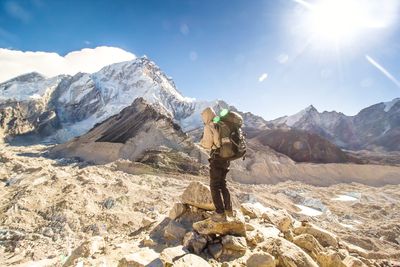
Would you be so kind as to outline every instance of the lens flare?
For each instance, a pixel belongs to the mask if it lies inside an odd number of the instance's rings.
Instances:
[[[314,41],[330,43],[350,43],[360,39],[371,31],[391,27],[397,19],[399,11],[399,1],[393,0],[371,0],[367,1],[363,0],[323,0],[311,2],[302,0],[293,0],[305,8],[306,12],[302,13],[302,18],[300,18],[300,23],[305,29]]]

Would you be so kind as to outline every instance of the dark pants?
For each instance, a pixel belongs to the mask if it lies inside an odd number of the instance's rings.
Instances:
[[[216,213],[224,213],[225,210],[232,211],[232,205],[229,191],[226,185],[226,176],[229,170],[230,162],[222,159],[217,156],[214,156],[209,159],[210,165],[210,186],[213,202],[216,208]]]

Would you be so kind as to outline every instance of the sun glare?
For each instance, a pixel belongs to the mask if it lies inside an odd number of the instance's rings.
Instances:
[[[306,11],[303,15],[301,23],[314,41],[339,44],[344,44],[353,42],[360,39],[362,35],[368,33],[371,29],[385,28],[389,27],[396,19],[399,3],[399,1],[393,0],[368,0],[323,0],[311,2],[307,2],[303,0],[293,0],[305,7]]]

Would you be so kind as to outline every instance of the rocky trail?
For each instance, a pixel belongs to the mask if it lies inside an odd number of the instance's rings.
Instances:
[[[207,177],[163,172],[150,166],[125,160],[118,160],[105,165],[93,165],[73,159],[52,159],[47,157],[48,146],[23,147],[0,145],[0,266],[7,266],[400,266],[400,185],[376,187],[353,183],[318,187],[295,181],[288,181],[272,185],[229,182],[236,214],[225,222],[213,222],[210,217],[213,208],[209,193]]]

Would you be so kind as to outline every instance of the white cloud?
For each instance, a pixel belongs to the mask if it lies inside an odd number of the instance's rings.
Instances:
[[[289,56],[287,54],[283,53],[279,55],[276,59],[280,64],[284,64],[288,62],[289,58]]]
[[[259,82],[263,82],[268,76],[268,74],[267,73],[263,73],[259,78],[259,80],[258,78]]]
[[[104,66],[119,62],[131,60],[137,57],[135,55],[122,49],[114,47],[101,46],[92,49],[86,48],[79,51],[73,51],[64,56],[60,56],[58,53],[42,52],[20,51],[0,48],[0,64],[1,68],[0,77],[0,82],[2,82],[22,74],[35,71],[49,77],[55,76],[61,74],[68,74],[73,75],[79,72],[93,73],[99,70]]]

